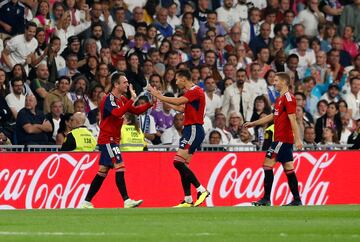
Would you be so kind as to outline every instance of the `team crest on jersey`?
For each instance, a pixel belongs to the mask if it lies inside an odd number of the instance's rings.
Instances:
[[[278,109],[275,109],[274,114],[275,116],[279,115],[279,113]]]

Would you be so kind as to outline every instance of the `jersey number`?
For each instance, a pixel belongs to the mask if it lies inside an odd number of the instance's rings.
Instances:
[[[112,149],[115,155],[116,155],[120,154],[120,150],[119,147],[113,147]]]

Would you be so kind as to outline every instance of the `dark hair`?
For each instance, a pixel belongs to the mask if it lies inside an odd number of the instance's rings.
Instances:
[[[323,103],[327,105],[327,107],[329,103],[327,103],[329,102],[324,99],[323,99],[319,101],[318,100],[317,106],[317,110],[322,102]]]
[[[337,103],[339,107],[340,105],[340,103],[344,103],[346,108],[348,108],[348,104],[347,103],[344,99],[340,99]]]
[[[267,98],[263,95],[260,95],[256,97],[254,101],[253,108],[253,113],[256,113],[256,101],[263,101],[264,103],[264,110],[261,112],[268,114],[272,113],[271,112],[271,107]]]
[[[299,58],[298,55],[294,54],[290,54],[287,58],[286,62],[289,62],[290,59],[294,58],[298,60],[299,62]]]
[[[275,73],[276,73],[275,70],[271,69],[269,69],[264,76],[265,81],[268,83],[268,80],[269,76],[272,72]]]
[[[306,100],[306,95],[304,93],[300,92],[296,92],[295,91],[294,96],[299,95],[301,96],[303,100]]]
[[[59,125],[59,130],[58,128],[57,134],[63,134],[65,136],[64,132],[66,131],[66,121],[69,121],[73,114],[71,113],[65,113],[61,118]]]
[[[36,23],[29,21],[31,22],[29,22],[25,25],[25,29],[27,30],[31,27],[33,27],[37,28],[37,27]]]
[[[24,82],[21,77],[16,77],[12,79],[11,82],[11,86],[14,86],[15,82],[21,81],[23,84]]]
[[[135,115],[131,113],[129,113],[129,112],[125,114],[126,119],[130,122],[127,124],[131,125],[134,125],[135,128],[138,133],[141,131],[139,121]]]
[[[117,82],[121,76],[126,76],[125,73],[121,72],[118,72],[114,73],[111,77],[111,83],[112,87],[114,86],[115,82]]]
[[[360,78],[358,77],[353,77],[355,78],[351,78],[350,81],[350,85],[352,85],[353,81],[356,80],[360,80]]]
[[[191,73],[188,69],[181,69],[177,71],[176,70],[175,76],[184,77],[189,81],[191,81],[192,80]]]

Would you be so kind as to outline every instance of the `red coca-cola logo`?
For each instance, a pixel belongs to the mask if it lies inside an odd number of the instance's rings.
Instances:
[[[21,206],[28,209],[35,208],[74,208],[79,206],[79,204],[84,198],[89,188],[89,184],[83,182],[82,178],[84,174],[95,162],[98,158],[96,154],[91,156],[86,154],[76,160],[71,154],[51,154],[42,161],[36,169],[18,169],[12,170],[4,168],[0,172],[0,184],[4,184],[1,189],[0,198],[1,203],[0,208],[16,208],[11,204],[22,200],[25,204]]]
[[[250,167],[243,168],[241,164],[241,160],[237,154],[231,153],[223,157],[214,168],[209,179],[207,189],[213,194],[207,200],[207,205],[212,206],[223,205],[225,200],[232,205],[241,206],[251,205],[251,201],[254,201],[262,197],[263,191],[263,184],[264,174],[261,167],[254,169]],[[299,181],[299,189],[302,200],[305,204],[312,205],[319,205],[326,204],[328,197],[328,189],[331,181],[324,180],[322,176],[326,168],[332,164],[336,157],[336,154],[323,153],[319,159],[306,152],[295,154],[294,159],[295,171],[304,168],[308,172],[306,181]],[[274,178],[273,187],[271,195],[271,199],[274,204],[281,205],[289,202],[293,199],[286,180],[280,179],[285,177],[282,166],[277,166],[274,170]]]

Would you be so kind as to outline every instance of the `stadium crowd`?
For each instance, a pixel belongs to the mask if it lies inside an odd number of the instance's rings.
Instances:
[[[87,118],[85,124],[97,138],[100,119],[98,105],[104,93],[109,92],[111,75],[115,72],[124,72],[138,95],[137,105],[149,102],[149,96],[145,90],[147,85],[154,86],[168,96],[182,96],[176,85],[175,71],[185,67],[191,70],[193,82],[206,91],[205,143],[211,144],[256,145],[258,149],[266,149],[272,136],[272,126],[260,126],[249,130],[241,127],[245,121],[254,121],[270,113],[278,94],[274,87],[275,72],[286,72],[292,77],[291,89],[297,100],[296,116],[304,143],[315,147],[319,144],[327,145],[327,149],[335,149],[334,144],[351,144],[354,149],[360,148],[360,25],[360,0],[200,0],[196,1],[176,0],[5,0],[0,3],[0,131],[1,144],[56,144],[61,145],[72,128],[70,120],[73,112],[83,112]],[[158,101],[150,111],[137,117],[126,115],[126,124],[122,131],[123,139],[130,143],[132,134],[139,143],[178,145],[183,126],[183,115],[173,110],[171,106]]]

